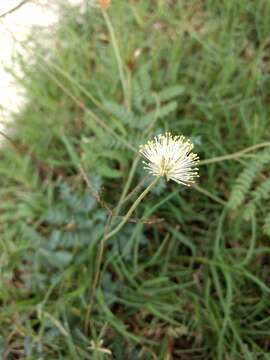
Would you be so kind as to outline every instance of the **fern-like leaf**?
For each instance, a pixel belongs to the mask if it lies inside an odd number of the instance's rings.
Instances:
[[[270,211],[265,218],[264,220],[264,224],[263,229],[264,233],[270,237]]]
[[[259,202],[259,201],[268,199],[270,195],[270,179],[268,179],[264,181],[252,192],[252,196],[254,200],[254,201]]]
[[[256,212],[256,206],[254,202],[252,201],[250,201],[246,206],[243,213],[243,217],[246,221],[250,221],[254,216]]]
[[[244,203],[247,194],[251,187],[253,182],[259,173],[263,169],[264,165],[270,161],[270,154],[269,150],[267,150],[262,152],[246,166],[243,172],[239,175],[233,188],[228,203],[228,209],[235,210]]]
[[[183,94],[184,90],[184,87],[180,85],[174,85],[176,86],[171,86],[166,88],[159,93],[159,99],[162,101],[167,101],[177,97]]]

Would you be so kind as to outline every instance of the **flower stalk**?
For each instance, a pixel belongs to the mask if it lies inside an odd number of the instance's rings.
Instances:
[[[91,300],[87,309],[85,324],[85,330],[87,331],[88,326],[95,296],[96,291],[100,275],[101,266],[105,247],[105,244],[107,240],[117,234],[121,229],[127,222],[135,210],[143,199],[157,183],[161,177],[156,177],[139,196],[132,205],[120,223],[110,232],[105,231],[103,238],[101,239],[99,251],[97,261],[97,268],[95,276],[93,282],[92,289]],[[106,229],[110,225],[111,217],[110,217],[107,224]]]
[[[152,181],[138,197],[131,206],[119,224],[113,230],[109,231],[109,229],[112,224],[112,213],[108,219],[104,234],[101,240],[97,257],[96,272],[93,282],[91,294],[91,300],[88,307],[86,317],[85,326],[87,330],[98,284],[100,276],[102,261],[105,248],[105,244],[109,239],[117,234],[128,221],[135,210],[144,198],[157,183],[161,177],[165,177],[167,181],[172,180],[180,184],[188,186],[193,183],[198,174],[196,166],[199,159],[197,154],[192,153],[193,145],[190,141],[183,136],[173,136],[169,133],[159,135],[150,141],[140,147],[140,153],[147,160],[145,168],[156,177]],[[136,158],[133,164],[131,174],[121,196],[119,203],[116,209],[117,215],[123,202],[129,186],[139,158]],[[107,14],[103,12],[106,20]]]
[[[121,222],[110,232],[106,235],[105,235],[103,239],[104,243],[106,241],[113,236],[124,226],[131,216],[132,214],[143,199],[156,184],[160,178],[161,177],[156,177],[140,195],[135,201],[126,214],[123,218]]]
[[[124,70],[124,66],[120,53],[119,49],[114,30],[113,26],[107,13],[107,11],[102,11],[103,16],[105,20],[111,39],[114,52],[117,63],[119,74],[120,79],[122,87],[126,105],[128,105],[128,94],[127,83],[125,77]]]

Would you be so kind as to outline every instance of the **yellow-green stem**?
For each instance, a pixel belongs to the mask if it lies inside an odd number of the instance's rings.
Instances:
[[[212,158],[200,161],[198,165],[200,166],[223,161],[228,160],[237,159],[243,156],[247,153],[257,150],[257,149],[270,146],[270,142],[266,142],[258,144],[257,144],[242,150],[234,153],[222,156]]]
[[[110,34],[111,39],[118,67],[119,74],[123,90],[125,101],[125,103],[128,107],[128,92],[127,85],[124,73],[124,68],[122,60],[117,42],[115,35],[114,29],[109,17],[106,11],[102,11],[108,30]]]
[[[128,178],[126,182],[123,190],[119,201],[116,208],[114,215],[116,218],[118,215],[123,202],[127,194],[129,189],[138,164],[140,157],[141,156],[137,155],[134,160],[129,174]]]
[[[139,204],[143,199],[156,184],[158,182],[159,178],[160,177],[156,177],[148,186],[140,195],[135,201],[128,211],[126,215],[125,215],[120,223],[110,232],[106,235],[104,237],[104,241],[106,241],[117,233],[126,223]]]
[[[100,275],[100,271],[104,252],[105,248],[105,242],[110,238],[115,235],[124,226],[131,216],[132,214],[143,199],[146,196],[159,180],[159,177],[156,177],[140,195],[135,201],[126,214],[123,219],[111,232],[107,233],[107,229],[111,222],[111,216],[108,220],[105,232],[103,238],[101,239],[100,246],[98,254],[96,269],[96,273],[94,279],[92,289],[91,300],[88,306],[86,315],[85,326],[85,330],[87,331],[91,314],[92,309],[96,291]]]

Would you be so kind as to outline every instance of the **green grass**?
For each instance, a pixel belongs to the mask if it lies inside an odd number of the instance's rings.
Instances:
[[[25,74],[17,78],[26,91],[28,100],[20,114],[14,115],[14,126],[6,131],[9,137],[1,148],[0,177],[0,234],[0,358],[7,359],[175,359],[252,360],[270,359],[269,335],[270,307],[269,261],[270,205],[267,180],[269,175],[269,63],[270,5],[268,1],[238,0],[134,1],[114,0],[106,16],[90,7],[83,16],[77,8],[65,8],[53,39],[48,39],[48,31],[36,33],[24,46],[29,55],[28,61],[18,55],[16,60]],[[135,194],[125,201],[128,195],[146,175],[137,153],[138,146],[163,130],[190,136],[201,159],[200,178],[195,188],[186,188],[171,182],[160,182],[137,208],[132,220],[105,244],[100,271],[98,264],[102,236],[108,229],[111,208],[116,210],[110,228],[116,226],[136,198]],[[110,349],[112,356],[96,348]]]

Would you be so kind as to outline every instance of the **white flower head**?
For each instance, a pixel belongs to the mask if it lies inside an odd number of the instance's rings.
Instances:
[[[172,180],[180,184],[188,186],[195,181],[193,179],[199,176],[197,170],[199,169],[195,166],[198,164],[199,158],[196,154],[192,153],[193,145],[190,141],[183,136],[173,136],[171,133],[167,132],[165,134],[161,134],[155,137],[144,145],[140,145],[140,153],[146,158],[147,162],[144,161],[145,167],[152,175],[159,177],[164,176],[167,181]]]

